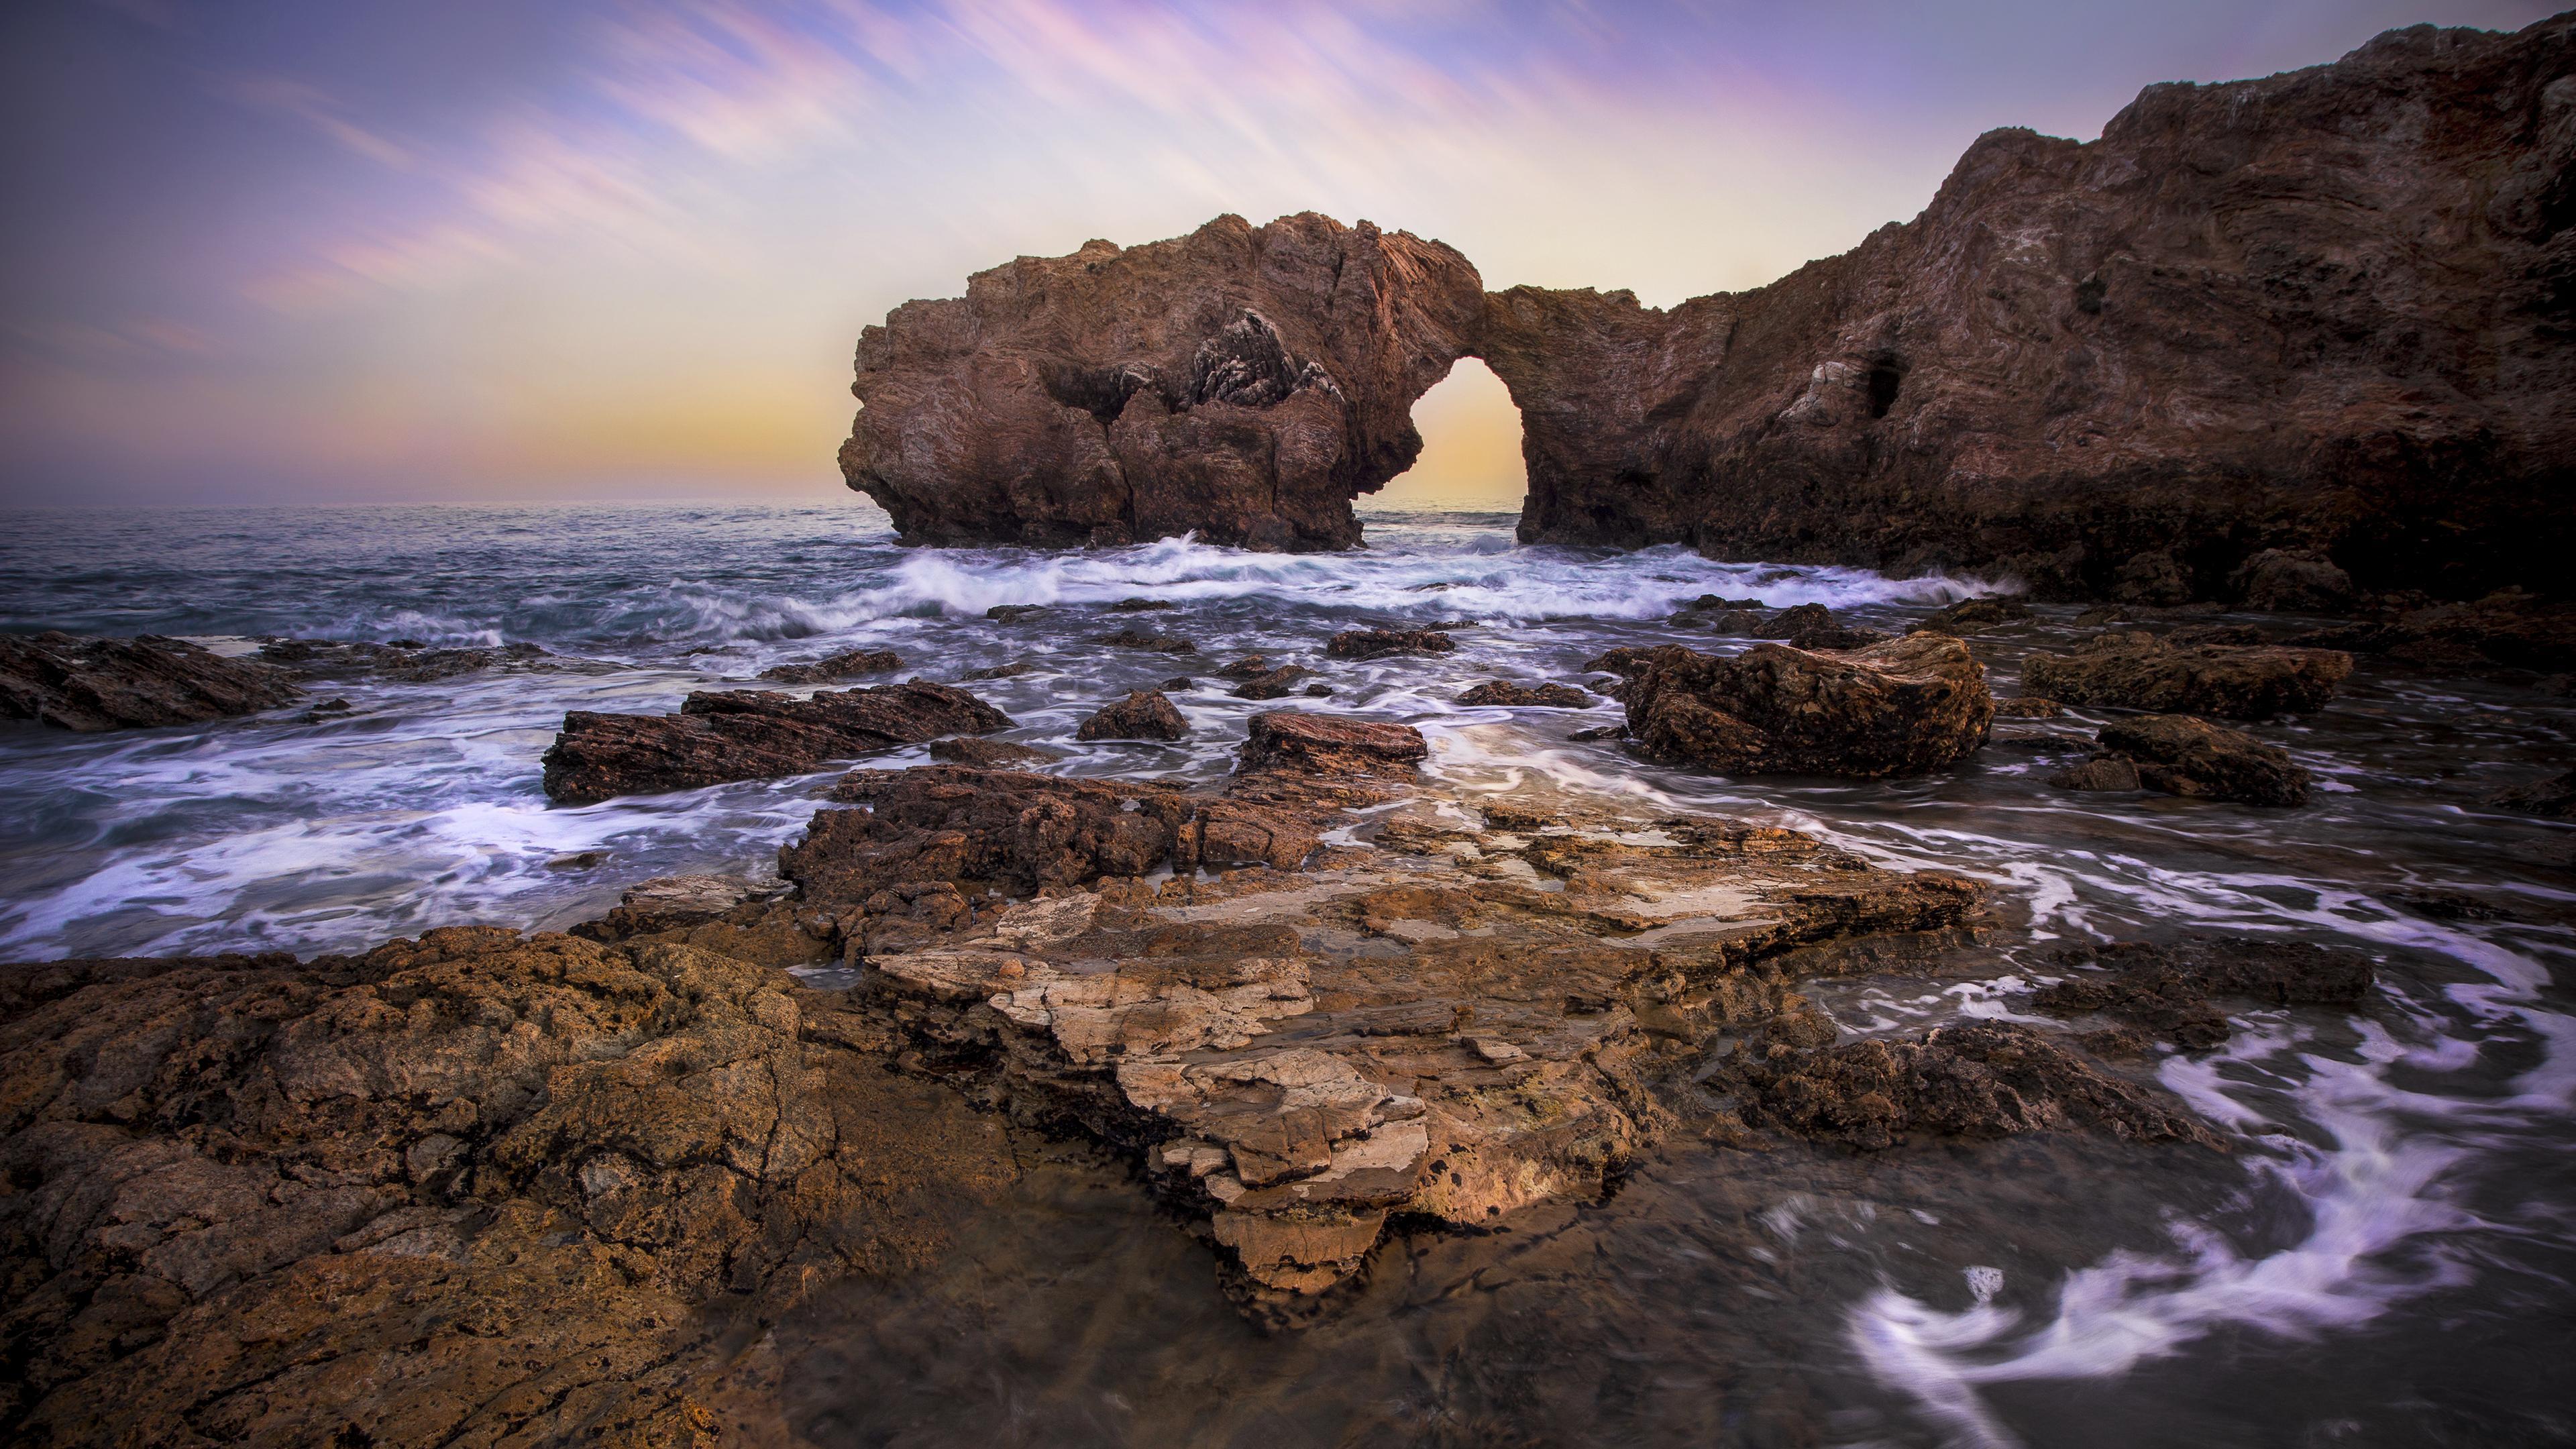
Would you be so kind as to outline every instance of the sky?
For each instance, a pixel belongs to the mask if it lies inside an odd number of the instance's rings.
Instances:
[[[1758,285],[1918,212],[1975,135],[2008,124],[2089,140],[2144,84],[2260,75],[2335,58],[2386,27],[2422,22],[2518,29],[2550,8],[2501,0],[1958,0],[1456,0],[1173,4],[1149,0],[801,0],[772,4],[635,0],[9,0],[0,20],[0,504],[113,505],[845,497],[836,467],[856,332],[908,298],[959,295],[967,274],[1014,257],[1176,236],[1225,211],[1259,221],[1310,208],[1450,242],[1477,264],[1488,285],[1631,287],[1650,305]],[[1469,362],[1416,408],[1429,444],[1393,499],[1518,501],[1517,418],[1491,375]]]

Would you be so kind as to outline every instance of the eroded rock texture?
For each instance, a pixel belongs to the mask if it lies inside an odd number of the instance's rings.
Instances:
[[[846,480],[890,511],[906,543],[1119,543],[1193,532],[1210,541],[1269,549],[1346,548],[1360,541],[1349,503],[1409,467],[1422,446],[1409,410],[1461,353],[1482,309],[1482,281],[1466,260],[1444,245],[1307,213],[1257,227],[1225,215],[1186,237],[1127,249],[1099,240],[1068,257],[1021,259],[970,278],[965,298],[907,303],[860,337],[854,393],[862,404],[840,458]]]
[[[966,691],[917,679],[904,684],[817,694],[805,699],[755,690],[692,693],[676,715],[654,716],[569,711],[556,741],[543,758],[545,793],[568,803],[591,803],[620,795],[694,788],[716,783],[805,773],[830,762],[955,733],[985,733],[1009,727],[1009,718]]]
[[[1983,668],[1959,639],[1943,633],[1924,632],[1845,653],[1762,643],[1735,657],[1712,656],[1678,646],[1613,651],[1599,663],[1629,676],[1620,689],[1632,738],[1651,756],[1737,774],[1822,774],[1870,778],[1919,773],[1955,764],[1985,744],[1994,711]]]
[[[2256,81],[2150,86],[2090,144],[2000,129],[1972,145],[1923,215],[1761,289],[1649,311],[1627,294],[1514,289],[1494,296],[1480,346],[1523,410],[1530,489],[1520,530],[1527,541],[1692,544],[1722,557],[2012,569],[2054,594],[2120,593],[2150,604],[2252,591],[2328,594],[2338,575],[2315,567],[2290,580],[2279,558],[2236,572],[2270,547],[2317,551],[2362,587],[2418,586],[2450,593],[2559,573],[2576,507],[2576,346],[2576,19],[2557,17],[2513,35],[2419,27],[2385,34],[2338,62]]]
[[[35,720],[53,727],[85,732],[203,722],[285,706],[301,693],[285,669],[254,661],[226,658],[183,640],[150,636],[123,638],[77,636],[50,631],[30,636],[0,635],[0,718]]]

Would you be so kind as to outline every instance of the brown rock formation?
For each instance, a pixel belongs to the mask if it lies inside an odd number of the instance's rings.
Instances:
[[[901,657],[892,650],[851,650],[808,663],[776,666],[761,672],[760,678],[780,682],[804,684],[820,683],[869,674],[895,671],[902,667]]]
[[[985,733],[1010,727],[1010,719],[963,690],[918,680],[909,683],[818,694],[802,700],[766,690],[691,693],[677,715],[651,716],[568,711],[563,729],[543,758],[545,793],[566,803],[589,803],[625,794],[675,790],[816,771],[826,763],[954,733]]]
[[[1471,706],[1536,707],[1583,709],[1591,707],[1597,700],[1593,694],[1577,687],[1553,683],[1545,683],[1533,686],[1513,681],[1492,680],[1472,687],[1460,695],[1459,703]]]
[[[1333,658],[1365,660],[1401,654],[1439,654],[1452,652],[1459,646],[1445,630],[1368,628],[1343,631],[1334,635],[1327,645],[1327,654]]]
[[[2351,657],[2339,651],[2161,640],[2144,631],[2111,631],[2098,635],[2064,655],[2034,655],[2024,662],[2023,683],[2030,692],[2062,703],[2110,706],[2242,720],[2265,720],[2281,713],[2314,710],[2331,698],[2353,667]]]
[[[2117,760],[2131,766],[2130,784],[2111,788],[2147,788],[2181,796],[2277,806],[2298,806],[2308,801],[2311,774],[2293,761],[2286,751],[2240,732],[2181,715],[2152,715],[2116,721],[2100,730],[2097,740],[2105,755],[2093,762],[2096,767]]]
[[[83,732],[204,722],[292,704],[300,693],[287,672],[269,664],[226,658],[183,640],[146,636],[129,639],[77,636],[50,631],[32,636],[0,635],[0,718],[35,720],[54,727]]]
[[[860,337],[854,394],[862,404],[840,458],[846,480],[890,511],[905,542],[1072,544],[1148,539],[1194,531],[1210,541],[1269,549],[1349,548],[1360,540],[1349,502],[1408,468],[1422,446],[1409,410],[1457,358],[1482,309],[1482,284],[1473,267],[1446,246],[1304,213],[1257,228],[1228,215],[1183,238],[1127,249],[1096,240],[1069,257],[1021,259],[971,278],[964,298],[906,303]]]
[[[2375,968],[2367,956],[2304,943],[2194,937],[2173,945],[2128,942],[2064,952],[2059,959],[2069,966],[2098,966],[2041,989],[2031,997],[2035,1009],[2062,1017],[2099,1013],[2129,1021],[2161,1038],[2198,1051],[2223,1044],[2232,1034],[2231,1026],[2209,997],[2243,997],[2274,1005],[2309,1004],[2354,1007],[2365,1001],[2375,980]]]
[[[2115,592],[2154,604],[2222,594],[2238,568],[2269,547],[2319,551],[2363,587],[2419,586],[2449,593],[2562,575],[2576,506],[2576,197],[2576,18],[2557,17],[2512,35],[2423,27],[2386,33],[2338,62],[2256,81],[2150,86],[2089,145],[2006,129],[1977,140],[1922,215],[1766,287],[1649,311],[1627,294],[1514,289],[1494,296],[1478,347],[1521,407],[1530,488],[1520,529],[1524,540],[1624,544],[1683,541],[1721,557],[2012,570],[2057,595]],[[2251,569],[2238,586],[2305,602],[2334,575],[2288,577],[2278,561]]]
[[[1189,733],[1189,724],[1163,693],[1155,690],[1136,690],[1085,719],[1077,730],[1077,739],[1084,741],[1117,740],[1179,740]]]
[[[1927,631],[1847,653],[1813,652],[1776,644],[1757,644],[1741,655],[1723,659],[1678,646],[1614,651],[1601,664],[1632,675],[1622,689],[1631,735],[1652,756],[1739,774],[1826,774],[1871,778],[1939,769],[1966,758],[1985,743],[1994,711],[1983,668],[1956,637]]]

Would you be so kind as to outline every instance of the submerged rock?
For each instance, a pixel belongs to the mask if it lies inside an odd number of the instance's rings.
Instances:
[[[2552,818],[2576,818],[2576,770],[2569,770],[2544,780],[2500,791],[2491,797],[2491,803],[2505,808]]]
[[[121,638],[78,636],[50,631],[33,635],[0,635],[0,718],[34,720],[57,728],[87,732],[205,722],[293,704],[301,693],[289,674],[272,665],[224,657],[182,640],[152,636]]]
[[[2286,750],[2189,716],[2159,715],[2119,720],[2103,727],[2096,739],[2109,758],[2094,762],[2097,766],[2121,759],[2131,763],[2136,783],[2124,788],[2148,788],[2180,796],[2284,807],[2307,803],[2311,774],[2293,761]]]
[[[2160,1038],[2194,1050],[2212,1049],[2230,1039],[2232,1028],[2211,997],[2242,997],[2269,1005],[2314,1004],[2351,1007],[2366,1001],[2375,980],[2375,969],[2368,956],[2301,943],[2248,939],[2191,938],[2174,945],[2122,943],[2063,952],[2058,959],[2068,966],[2098,965],[2105,970],[2082,972],[2032,994],[2033,1009],[2065,1017],[2099,1012],[2134,1024]]]
[[[2298,636],[2293,643],[2379,655],[2430,668],[2481,671],[2503,668],[2558,670],[2576,668],[2576,603],[2546,599],[2518,589],[2506,589],[2468,603],[2430,604],[2394,611],[2378,619]]]
[[[723,782],[808,773],[832,761],[956,733],[986,733],[1010,727],[1009,718],[963,690],[919,680],[910,683],[822,693],[803,700],[764,690],[691,693],[677,715],[654,716],[569,712],[554,744],[544,756],[544,788],[550,798],[568,803],[589,803],[622,795],[694,788]]]
[[[1955,637],[1928,632],[1846,653],[1805,651],[1776,644],[1758,644],[1737,657],[1719,658],[1676,646],[1605,656],[1604,664],[1632,672],[1623,692],[1631,735],[1650,756],[1736,774],[1798,773],[1874,777],[1925,772],[1958,763],[1984,744],[1994,710],[1982,668]]]
[[[1432,630],[1397,630],[1373,628],[1339,632],[1329,641],[1327,652],[1332,658],[1363,660],[1402,654],[1443,654],[1452,652],[1459,646],[1447,632]]]
[[[1234,697],[1250,700],[1270,700],[1284,697],[1300,689],[1301,682],[1313,677],[1314,671],[1295,664],[1288,664],[1242,677],[1242,683],[1228,692]]]
[[[1917,628],[1960,634],[1988,629],[2001,624],[2027,620],[2033,616],[2027,604],[2016,598],[1977,598],[1961,601],[1944,607],[1922,622]]]
[[[2142,631],[2112,631],[2096,636],[2065,655],[2034,655],[2023,663],[2023,683],[2030,692],[2069,704],[2100,705],[2243,720],[2266,720],[2280,713],[2312,711],[2330,699],[2353,668],[2350,655],[2332,650],[2186,642],[2179,646]]]
[[[958,736],[931,741],[927,751],[934,761],[985,768],[1022,768],[1066,758],[1061,753],[1044,748],[967,736]]]
[[[1182,637],[1162,635],[1140,627],[1131,626],[1099,638],[1095,641],[1113,647],[1175,655],[1194,654],[1197,647],[1194,641]]]
[[[407,683],[428,683],[503,666],[547,658],[547,651],[532,643],[515,643],[497,647],[432,648],[419,641],[408,640],[384,643],[286,638],[266,640],[257,657],[261,662],[275,664],[304,679],[382,678]]]
[[[1094,713],[1078,727],[1076,738],[1085,741],[1118,740],[1180,740],[1190,732],[1187,721],[1160,691],[1139,689]]]
[[[761,672],[760,679],[802,684],[827,682],[845,678],[895,671],[902,667],[901,657],[892,650],[851,650],[805,664],[778,665]]]
[[[1597,698],[1588,691],[1569,685],[1546,683],[1533,686],[1513,681],[1495,680],[1476,685],[1460,695],[1459,703],[1472,706],[1538,707],[1582,709],[1592,707]]]

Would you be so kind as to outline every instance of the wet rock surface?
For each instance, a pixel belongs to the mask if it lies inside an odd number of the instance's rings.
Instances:
[[[851,650],[808,663],[776,666],[762,671],[759,678],[787,683],[811,684],[898,670],[904,665],[901,657],[892,650]]]
[[[2293,642],[2380,656],[2428,668],[2482,672],[2503,668],[2554,671],[2576,668],[2576,604],[2546,599],[2518,589],[2507,589],[2470,602],[2420,605],[2386,612],[2381,617],[2298,636]]]
[[[1581,709],[1591,707],[1598,699],[1590,692],[1573,686],[1550,683],[1531,685],[1515,681],[1494,680],[1473,686],[1459,696],[1459,703],[1470,706],[1537,707]]]
[[[2085,785],[2073,788],[2147,788],[2179,796],[2288,807],[2307,803],[2312,776],[2281,748],[2189,716],[2157,715],[2115,721],[2101,729],[2096,740],[2105,754],[2085,768],[2117,768],[2116,761],[2128,765],[2133,783],[2128,786]]]
[[[226,658],[186,641],[161,637],[111,638],[48,632],[31,635],[0,635],[0,718],[31,720],[56,728],[85,732],[197,723],[260,712],[294,703],[301,693],[286,670],[259,662]]]
[[[1190,732],[1188,722],[1162,692],[1155,690],[1138,690],[1090,715],[1078,728],[1076,738],[1085,741],[1120,740],[1180,740]]]
[[[2178,944],[2121,943],[2060,953],[2061,965],[2094,967],[2033,993],[2032,1009],[2058,1016],[2104,1015],[2139,1027],[2159,1038],[2196,1051],[2214,1048],[2230,1039],[2232,1028],[2213,998],[2241,998],[2269,1005],[2323,1005],[2350,1008],[2361,1006],[2372,994],[2376,971],[2368,956],[2301,943],[2241,939],[2190,938]]]
[[[1328,641],[1327,654],[1336,659],[1364,660],[1403,654],[1443,654],[1452,652],[1459,646],[1446,631],[1372,628],[1343,631]]]
[[[2036,654],[2023,663],[2023,685],[2031,693],[2068,704],[2100,705],[2238,720],[2265,720],[2280,714],[2312,711],[2329,700],[2352,671],[2352,656],[2336,650],[2256,646],[2233,642],[2194,642],[2189,634],[2178,634],[2179,643],[2141,631],[2112,630],[2094,637],[2066,654]]]
[[[2493,803],[2508,809],[2553,818],[2576,818],[2576,770],[2568,770],[2546,779],[2500,791],[2491,798]]]
[[[544,757],[544,786],[549,798],[568,803],[589,803],[621,795],[693,788],[710,784],[812,772],[828,762],[952,734],[989,732],[1009,727],[1010,719],[963,690],[918,680],[904,684],[817,694],[804,700],[768,691],[699,692],[687,697],[679,714],[662,716],[569,712],[560,735]]]
[[[1194,654],[1197,650],[1195,642],[1185,638],[1164,635],[1142,627],[1130,626],[1099,638],[1096,642],[1112,647],[1176,655]]]
[[[1600,664],[1629,675],[1622,690],[1631,736],[1648,755],[1731,773],[1803,773],[1871,777],[1919,773],[1956,763],[1984,745],[1994,709],[1983,670],[1957,638],[1926,632],[1842,654],[1763,643],[1728,659],[1673,646],[1611,653]]]
[[[1044,748],[968,736],[957,736],[932,741],[928,752],[934,761],[985,768],[1027,768],[1063,758],[1062,753]]]
[[[432,647],[416,642],[384,643],[287,638],[267,640],[255,656],[260,662],[279,666],[300,678],[322,680],[384,679],[407,683],[429,683],[506,666],[525,666],[550,657],[542,647],[525,642],[494,647]]]

